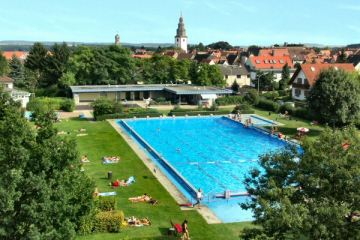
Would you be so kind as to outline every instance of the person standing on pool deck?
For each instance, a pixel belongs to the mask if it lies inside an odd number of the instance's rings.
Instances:
[[[202,190],[200,187],[197,194],[197,200],[196,198],[197,202],[192,206],[194,207],[198,204],[199,205],[198,208],[201,209],[201,205],[202,195]]]

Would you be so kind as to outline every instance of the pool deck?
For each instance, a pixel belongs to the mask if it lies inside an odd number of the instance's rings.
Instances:
[[[157,166],[146,154],[142,149],[142,148],[138,146],[116,122],[115,120],[107,120],[114,128],[124,139],[149,169],[152,173],[165,188],[175,200],[179,204],[189,204],[189,201],[184,195],[166,176]],[[201,209],[189,207],[179,207],[183,210],[197,210],[204,218],[208,224],[215,224],[222,223],[220,219],[206,206],[203,205]]]

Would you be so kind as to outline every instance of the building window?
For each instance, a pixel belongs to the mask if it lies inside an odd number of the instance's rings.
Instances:
[[[297,82],[298,84],[302,84],[302,79],[301,78],[297,78]]]
[[[177,42],[179,42],[179,39],[177,39]]]
[[[298,97],[301,95],[301,90],[299,89],[295,89],[295,96]]]
[[[105,97],[107,97],[107,92],[102,92],[101,91],[100,96]]]
[[[185,39],[183,39],[183,42],[185,42]]]
[[[5,88],[9,88],[9,85],[7,84],[5,84]]]
[[[241,75],[237,75],[237,78],[241,78]]]
[[[225,78],[228,79],[228,75],[225,75]]]
[[[309,93],[309,91],[305,91],[304,93],[305,97],[308,97]]]

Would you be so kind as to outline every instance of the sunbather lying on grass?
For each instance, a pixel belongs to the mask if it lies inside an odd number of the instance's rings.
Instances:
[[[144,195],[132,198],[127,199],[130,200],[132,202],[138,202],[151,201],[152,199],[152,197],[150,197],[145,193]]]

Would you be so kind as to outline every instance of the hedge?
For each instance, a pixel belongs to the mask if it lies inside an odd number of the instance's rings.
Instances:
[[[116,208],[116,206],[117,202],[115,197],[113,196],[107,196],[103,197],[98,197],[95,201],[97,202],[97,206],[99,210],[104,211],[108,211],[117,209]]]
[[[233,105],[240,104],[244,102],[244,97],[242,96],[226,96],[228,97],[217,98],[215,102],[220,106]]]
[[[100,233],[107,232],[120,232],[121,228],[123,227],[124,215],[122,211],[109,211],[105,212],[101,212],[96,215],[94,221],[94,232]]]
[[[30,100],[25,108],[29,111],[35,111],[42,108],[51,108],[55,110],[62,110],[72,112],[75,108],[75,103],[73,99],[63,98],[36,98]]]
[[[300,108],[295,108],[293,111],[293,116],[296,117],[302,118],[305,119],[312,121],[313,120],[311,115],[308,109],[299,107]]]
[[[172,110],[169,114],[169,116],[174,116],[172,115],[179,116],[186,116],[184,115],[193,116],[204,115],[212,115],[210,114],[217,115],[226,115],[230,113],[230,111],[226,111],[224,110],[222,111],[196,111],[178,112],[172,112]]]
[[[171,107],[171,101],[159,102],[153,101],[152,100],[150,105],[156,105],[156,106],[160,105],[164,105],[169,106],[170,105]]]
[[[100,116],[99,116],[95,119],[98,121],[100,121],[108,119],[117,119],[132,118],[136,117],[137,118],[146,118],[147,116],[152,117],[159,117],[164,115],[161,113],[127,113],[129,114],[123,113],[119,113],[121,114],[108,114]]]
[[[270,111],[278,112],[280,108],[280,104],[277,103],[270,100],[260,99],[258,105],[256,105],[260,108]]]

